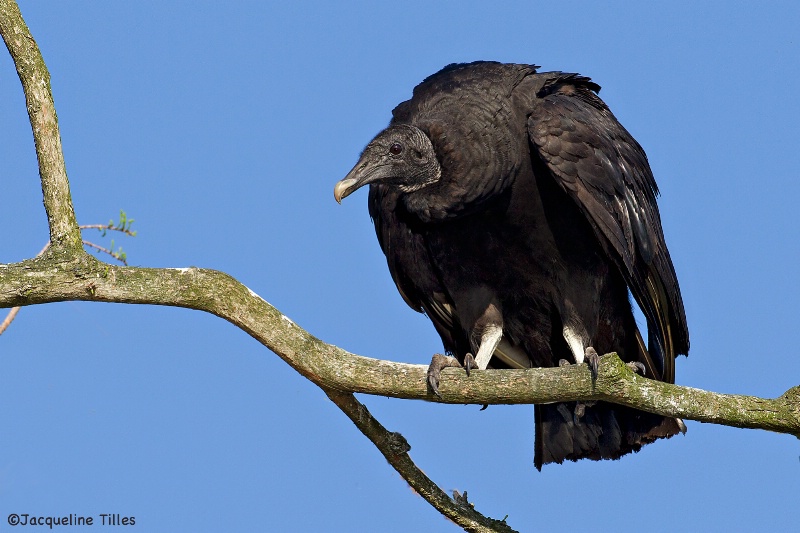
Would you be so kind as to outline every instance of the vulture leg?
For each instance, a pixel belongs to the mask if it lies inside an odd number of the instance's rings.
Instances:
[[[480,345],[476,355],[472,362],[474,362],[474,367],[484,371],[488,366],[489,362],[502,338],[502,325],[491,324],[484,327],[481,337]],[[467,365],[467,360],[465,357],[465,366],[469,376],[469,368]],[[468,353],[468,358],[473,358]]]
[[[598,376],[598,371],[599,361],[600,357],[596,351],[593,347],[590,346],[585,349],[584,356],[584,361],[589,365],[591,372],[593,380],[596,380]]]
[[[586,346],[589,342],[590,336],[578,320],[567,322],[563,329],[563,335],[569,346],[576,363],[580,364],[585,362],[589,367],[591,371],[593,379],[597,379],[599,360],[599,356],[594,348],[590,346]]]
[[[456,358],[439,354],[435,354],[432,359],[427,371],[427,381],[430,388],[435,395],[441,397],[438,388],[440,381],[440,373],[442,369],[449,367],[456,367],[461,368],[461,365]]]
[[[483,326],[480,341],[476,357],[469,353],[465,354],[463,367],[469,376],[471,370],[476,368],[482,370],[486,369],[502,338],[502,324],[497,324],[495,320]],[[441,370],[448,367],[462,367],[456,358],[445,356],[441,354],[435,354],[427,371],[427,381],[433,393],[440,397],[438,388]],[[497,311],[494,306],[490,306],[487,314]]]
[[[503,317],[498,305],[494,303],[489,303],[480,306],[481,312],[471,329],[471,335],[473,348],[477,348],[477,352],[474,358],[469,353],[465,358],[465,366],[468,376],[470,368],[486,369],[503,336]],[[493,302],[495,299],[493,295],[487,297],[484,291],[476,291],[476,296],[479,295],[483,299]],[[480,343],[476,346],[475,339],[480,335]]]
[[[599,356],[594,348],[590,346],[585,348],[583,355],[583,357],[576,357],[578,365],[584,362],[589,366],[593,380],[596,380],[598,375]],[[576,402],[573,414],[573,423],[578,424],[581,418],[584,416],[586,407],[592,407],[596,402]],[[559,366],[566,366],[570,364],[567,360],[561,359],[559,362]]]

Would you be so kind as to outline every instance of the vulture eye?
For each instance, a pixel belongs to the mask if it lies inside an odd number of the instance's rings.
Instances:
[[[393,143],[389,148],[389,152],[393,155],[398,155],[403,151],[403,147],[402,144],[398,143]]]

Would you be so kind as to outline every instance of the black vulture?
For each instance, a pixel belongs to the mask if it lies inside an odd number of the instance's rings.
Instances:
[[[366,146],[357,164],[334,188],[337,202],[369,183],[369,212],[395,284],[408,306],[429,316],[451,357],[434,356],[429,372],[430,387],[438,394],[439,372],[444,366],[463,365],[466,369],[548,367],[568,363],[588,363],[596,375],[598,353],[617,352],[622,359],[652,379],[673,383],[676,355],[689,353],[688,329],[677,278],[664,239],[656,198],[658,190],[644,151],[598,96],[599,86],[585,76],[557,71],[538,73],[535,65],[478,62],[449,65],[416,86],[411,99],[396,106],[390,124]],[[657,439],[686,430],[682,421],[607,403],[579,404],[573,402],[535,406],[535,467],[568,459],[616,459]],[[629,295],[633,295],[647,322],[647,344],[637,327]]]

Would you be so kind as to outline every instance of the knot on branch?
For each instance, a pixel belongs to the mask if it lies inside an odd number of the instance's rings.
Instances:
[[[611,395],[619,394],[624,388],[626,382],[633,378],[635,372],[624,362],[620,358],[616,352],[611,352],[601,356],[599,361],[598,370],[598,376],[592,383],[592,389],[596,391],[603,391]]]
[[[470,503],[468,500],[468,495],[466,490],[462,493],[454,489],[452,492],[453,496],[453,500],[460,505],[465,507],[474,508],[474,504]]]
[[[394,455],[403,455],[410,451],[411,446],[402,434],[398,432],[389,432],[386,438],[386,442],[390,452]]]

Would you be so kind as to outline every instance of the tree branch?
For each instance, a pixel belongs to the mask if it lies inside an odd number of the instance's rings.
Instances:
[[[348,416],[358,428],[379,450],[390,464],[409,484],[413,489],[441,513],[469,532],[489,532],[514,533],[513,529],[504,522],[485,517],[468,504],[459,502],[449,497],[414,464],[407,452],[412,448],[400,433],[387,431],[352,394],[323,388],[328,397]]]
[[[44,257],[16,264],[0,265],[0,308],[72,300],[167,305],[206,311],[227,320],[243,330],[274,352],[300,373],[323,388],[401,398],[464,404],[519,404],[603,400],[663,415],[744,428],[757,428],[800,436],[800,386],[775,399],[764,399],[750,396],[721,394],[651,380],[634,374],[615,355],[601,358],[598,380],[593,381],[586,365],[541,369],[475,371],[469,379],[458,369],[443,370],[440,399],[428,391],[425,379],[426,366],[390,362],[355,355],[315,338],[235,279],[221,272],[199,268],[157,269],[113,266],[103,263],[84,253],[78,258],[66,261]]]
[[[105,225],[96,224],[90,225],[80,225],[79,230],[90,229],[97,229],[103,231],[104,236],[106,231],[116,231],[121,232],[129,236],[135,236],[136,232],[130,229],[130,224],[126,224],[124,219],[119,225],[115,225],[112,221]],[[124,264],[128,265],[123,253],[117,252],[113,251],[86,240],[82,240],[84,245],[105,253]],[[20,307],[12,307],[0,325],[0,336],[9,327],[19,312]],[[35,257],[37,258],[44,254],[52,245],[49,240]],[[124,218],[124,212],[121,212],[122,218]],[[112,241],[112,249],[113,247],[113,239]]]
[[[44,203],[50,229],[50,240],[54,248],[64,248],[76,251],[81,249],[81,236],[73,209],[62,149],[57,117],[53,100],[49,74],[39,49],[20,13],[19,8],[14,0],[0,0],[0,33],[13,59],[24,91],[29,118],[32,128],[42,187]]]

